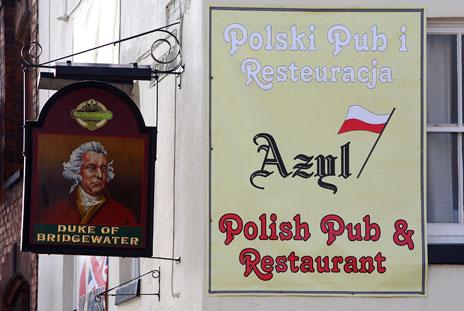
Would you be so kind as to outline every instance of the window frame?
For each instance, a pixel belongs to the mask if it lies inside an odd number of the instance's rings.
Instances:
[[[126,257],[128,258],[119,258],[119,283],[121,284],[127,282],[128,283],[116,289],[115,300],[114,304],[119,305],[125,302],[133,299],[140,296],[140,289],[141,283],[139,278],[140,274],[140,258],[136,257],[132,258]],[[127,276],[128,279],[122,278],[124,272],[129,272]]]
[[[457,156],[458,182],[458,223],[427,223],[427,230],[429,249],[429,260],[432,263],[464,263],[463,255],[458,261],[456,255],[454,260],[450,259],[448,252],[454,253],[455,248],[450,248],[450,246],[464,244],[464,166],[463,162],[464,128],[464,122],[463,111],[464,107],[463,96],[463,73],[464,23],[461,21],[457,21],[445,19],[429,19],[427,27],[427,35],[455,35],[457,39],[456,49],[457,89],[457,100],[458,104],[457,109],[457,125],[453,124],[431,124],[427,123],[426,129],[427,133],[461,133],[457,138],[457,148],[458,152]],[[461,251],[464,246],[458,247]],[[444,257],[439,255],[443,252]]]

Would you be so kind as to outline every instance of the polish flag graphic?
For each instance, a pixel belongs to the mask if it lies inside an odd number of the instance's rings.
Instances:
[[[376,114],[369,111],[363,107],[359,105],[352,105],[348,108],[348,112],[344,121],[341,127],[337,133],[340,134],[352,131],[367,131],[372,132],[378,134],[377,138],[369,153],[360,170],[357,176],[359,178],[372,154],[383,133],[393,114],[396,108],[393,108],[390,114]]]
[[[338,132],[339,135],[346,132],[355,131],[367,131],[379,134],[383,131],[391,115],[392,114],[386,114],[384,115],[372,113],[363,107],[359,105],[351,105],[348,110],[347,115],[341,127]]]

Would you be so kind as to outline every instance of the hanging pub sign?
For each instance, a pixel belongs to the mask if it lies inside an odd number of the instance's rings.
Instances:
[[[420,9],[333,9],[225,7],[210,7],[210,165],[209,294],[288,295],[425,295],[426,287],[425,191],[424,154],[424,11]]]
[[[85,254],[119,256],[152,256],[154,167],[156,139],[156,128],[146,127],[140,112],[133,101],[124,93],[111,85],[99,82],[79,82],[63,88],[53,95],[44,106],[37,121],[26,123],[25,185],[24,194],[22,249],[38,253]]]

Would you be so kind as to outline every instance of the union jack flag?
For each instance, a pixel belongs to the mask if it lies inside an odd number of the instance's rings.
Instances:
[[[102,299],[95,299],[97,295],[103,292],[107,289],[108,275],[108,257],[98,256],[81,256],[82,263],[81,265],[79,283],[78,308],[79,311],[102,311],[106,310],[106,297],[102,297]]]
[[[107,286],[108,259],[108,257],[96,256],[90,256],[89,259],[90,263],[87,283],[88,301],[88,311],[102,311],[106,310],[105,305],[106,297],[101,299],[102,300],[95,299],[95,296],[105,291]]]

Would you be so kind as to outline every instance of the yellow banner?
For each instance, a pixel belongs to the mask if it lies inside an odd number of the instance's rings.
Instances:
[[[210,185],[209,294],[402,295],[424,295],[426,280],[425,200],[424,127],[424,14],[422,9],[295,9],[210,7],[210,112],[211,118]]]

